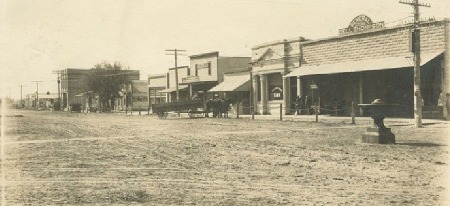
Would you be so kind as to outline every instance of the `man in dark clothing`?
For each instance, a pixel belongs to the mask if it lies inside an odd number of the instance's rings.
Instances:
[[[208,100],[206,102],[206,106],[205,117],[209,117],[209,112],[212,110],[213,106],[213,99]]]
[[[219,110],[220,102],[218,98],[215,98],[213,101],[212,105],[213,111],[213,116],[214,118],[218,118],[219,116]]]
[[[300,95],[299,97],[298,95],[295,101],[295,104],[296,114],[299,115],[301,114],[301,110],[302,110],[304,106],[303,107],[304,101],[303,96]]]
[[[220,108],[221,106],[220,110],[222,111],[220,111],[222,115],[221,116],[221,117],[228,118],[229,104],[229,100],[224,98],[221,100],[221,104]]]

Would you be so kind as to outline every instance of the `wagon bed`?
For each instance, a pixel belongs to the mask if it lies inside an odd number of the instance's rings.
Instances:
[[[168,112],[172,112],[187,113],[190,117],[194,117],[198,115],[203,115],[204,111],[204,104],[202,101],[196,100],[190,100],[192,101],[177,102],[173,102],[156,104],[152,104],[152,111],[153,113],[158,115],[158,117],[162,118],[166,118],[168,114]]]

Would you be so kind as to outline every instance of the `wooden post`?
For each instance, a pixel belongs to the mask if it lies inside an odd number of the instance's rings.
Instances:
[[[239,110],[240,106],[239,108],[240,102],[238,102],[237,105],[237,118],[239,118]]]
[[[352,102],[351,111],[351,116],[352,120],[351,124],[355,124],[355,115],[354,102]]]
[[[254,120],[254,108],[252,104],[250,107],[252,116],[252,120]]]
[[[316,102],[315,104],[315,110],[314,108],[315,112],[315,122],[318,122],[318,106]]]
[[[283,104],[280,104],[280,121],[282,121],[282,108]]]
[[[139,115],[141,115],[141,106],[139,106]]]

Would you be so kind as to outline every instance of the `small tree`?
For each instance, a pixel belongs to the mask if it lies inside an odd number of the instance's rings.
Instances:
[[[97,64],[91,69],[91,73],[85,76],[84,80],[87,90],[92,91],[98,93],[101,104],[106,106],[106,109],[104,106],[103,110],[109,109],[114,107],[114,103],[115,99],[119,97],[119,91],[121,91],[122,85],[129,82],[128,74],[122,70],[122,66],[120,63],[116,62],[112,64],[104,62],[104,63]],[[108,103],[111,102],[111,105]]]

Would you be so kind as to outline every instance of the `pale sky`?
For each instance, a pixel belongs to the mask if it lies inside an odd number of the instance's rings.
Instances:
[[[51,71],[69,68],[92,68],[96,63],[117,61],[134,70],[140,70],[141,79],[146,79],[149,74],[166,73],[169,67],[174,67],[174,57],[166,55],[165,49],[187,49],[187,56],[179,56],[178,66],[189,65],[188,56],[213,51],[219,51],[221,56],[251,56],[251,47],[267,42],[302,36],[309,39],[316,39],[337,36],[339,28],[346,28],[353,18],[361,14],[367,15],[375,22],[384,21],[387,26],[395,26],[401,21],[412,20],[412,6],[401,4],[396,0],[215,0],[0,0],[0,45],[1,87],[0,94],[20,99],[20,85],[23,85],[23,96],[36,91],[36,84],[31,81],[43,81],[39,86],[39,92],[57,92],[56,75]],[[431,4],[431,8],[420,7],[422,18],[434,17],[439,20],[450,17],[450,0],[424,0],[420,2]]]

